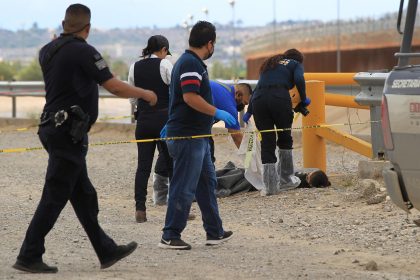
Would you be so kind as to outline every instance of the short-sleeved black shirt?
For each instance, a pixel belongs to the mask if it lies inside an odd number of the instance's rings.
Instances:
[[[182,136],[188,136],[210,134],[214,118],[198,111],[189,106],[183,99],[183,94],[193,92],[199,95],[208,103],[213,104],[213,100],[206,66],[202,60],[192,51],[186,50],[184,54],[180,57],[174,66],[171,77],[169,108],[169,119],[167,123],[167,137]]]
[[[106,63],[98,51],[84,40],[80,38],[75,37],[65,44],[55,52],[50,60],[46,59],[51,52],[49,51],[61,40],[65,40],[65,36],[74,36],[72,35],[63,35],[44,46],[40,51],[39,56],[39,60],[42,70],[45,83],[46,97],[45,112],[54,112],[64,109],[68,109],[74,105],[79,105],[85,112],[89,114],[92,124],[96,121],[98,114],[98,84],[102,84],[113,77]]]

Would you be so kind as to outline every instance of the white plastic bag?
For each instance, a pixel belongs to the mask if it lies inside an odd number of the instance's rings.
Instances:
[[[257,133],[245,133],[240,147],[238,153],[244,155],[245,178],[258,190],[261,190],[265,188],[263,181],[262,172],[263,168],[261,158],[261,149],[260,142],[258,139]],[[248,131],[256,131],[255,126],[249,121]]]
[[[263,166],[261,158],[261,143],[256,132],[252,133],[245,133],[238,153],[244,155],[245,178],[259,191],[266,191],[266,187],[263,180]],[[294,187],[287,186],[283,186],[283,189],[279,184],[278,188],[283,190],[290,189],[294,188],[300,184],[300,179],[295,176],[290,176],[291,181],[290,184]],[[247,131],[251,132],[256,130],[255,126],[250,122]],[[277,162],[279,161],[278,156],[278,147],[276,147],[276,152]]]

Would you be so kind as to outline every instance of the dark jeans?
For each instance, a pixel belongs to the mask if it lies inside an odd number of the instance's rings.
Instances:
[[[209,137],[209,143],[210,147],[211,159],[214,164],[216,160],[215,155],[215,148],[214,139],[211,137]]]
[[[290,128],[292,127],[293,119],[293,113],[290,95],[287,89],[268,89],[256,99],[252,100],[253,110],[253,114],[256,126],[258,130],[282,129],[286,128],[286,131],[277,131],[277,146],[281,149],[292,149],[293,141]],[[261,148],[261,153],[262,163],[276,163],[277,159],[275,154],[276,144],[276,132],[267,132],[261,133],[262,137]]]
[[[163,233],[163,239],[180,239],[182,232],[186,226],[188,216],[193,199],[195,198],[202,214],[203,225],[207,235],[215,237],[222,236],[224,232],[221,219],[219,213],[215,191],[217,183],[214,165],[211,160],[209,142],[207,138],[202,139],[180,140],[174,140],[167,141],[169,151],[174,163],[174,168],[173,177],[170,183],[169,192],[168,205]]]
[[[153,142],[137,143],[138,151],[138,162],[135,180],[135,192],[136,210],[146,210],[146,205],[147,187],[152,167],[156,146],[159,153],[155,166],[154,172],[164,177],[172,178],[172,160],[169,155],[166,143],[162,140],[157,142]],[[161,110],[156,112],[139,112],[137,119],[137,123],[135,135],[137,140],[146,139],[159,138],[161,130],[166,123],[168,118],[168,110]]]
[[[55,128],[51,123],[39,128],[39,137],[49,156],[48,164],[45,183],[41,199],[27,231],[19,254],[18,259],[28,263],[42,261],[42,256],[45,251],[44,243],[46,235],[51,230],[63,208],[69,199],[79,220],[86,232],[100,261],[103,262],[113,253],[116,248],[115,242],[103,231],[98,222],[97,216],[99,212],[97,194],[88,176],[85,157],[87,153],[88,141],[87,134],[82,142],[74,144],[68,133],[68,129],[65,125]]]

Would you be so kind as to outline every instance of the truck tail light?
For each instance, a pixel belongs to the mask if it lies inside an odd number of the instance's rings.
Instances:
[[[390,124],[389,119],[389,112],[388,107],[387,100],[385,95],[384,94],[382,100],[381,115],[381,119],[382,131],[384,142],[385,148],[388,150],[393,150],[394,148],[392,137]]]

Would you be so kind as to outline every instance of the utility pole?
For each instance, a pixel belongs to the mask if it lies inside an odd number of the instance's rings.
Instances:
[[[337,31],[336,40],[337,50],[336,54],[337,66],[337,71],[338,73],[341,72],[341,45],[341,39],[340,20],[340,0],[337,0]]]
[[[233,79],[235,79],[237,78],[237,74],[236,55],[236,50],[235,43],[236,39],[235,34],[235,0],[228,0],[228,3],[231,5],[232,9],[232,41],[231,39],[232,45],[232,53],[233,59],[232,72]]]
[[[276,24],[277,26],[276,19],[276,0],[273,0],[273,48],[276,53],[277,49],[277,45]]]

